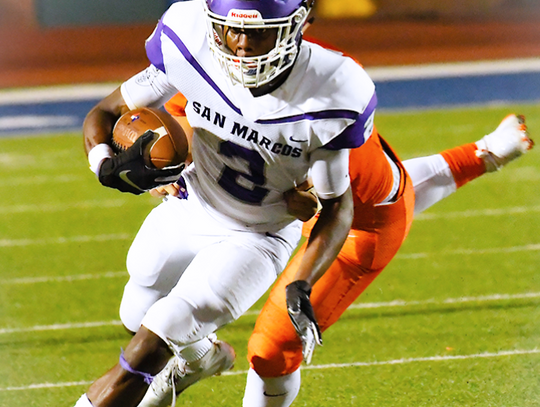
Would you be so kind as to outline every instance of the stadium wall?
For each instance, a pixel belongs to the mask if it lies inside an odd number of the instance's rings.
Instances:
[[[342,49],[367,66],[415,64],[441,62],[540,57],[540,2],[536,0],[426,0],[422,2],[406,0],[319,0],[320,16],[307,34]],[[46,8],[51,12],[56,6],[63,8],[62,15],[70,17],[65,8],[80,1],[54,0],[0,0],[0,88],[7,88],[63,84],[93,83],[123,80],[147,65],[143,44],[154,28],[156,9],[148,12],[149,21],[141,21],[139,11],[135,22],[125,21],[96,23],[91,18],[81,21],[72,16],[65,21],[48,19],[38,14]],[[362,3],[373,6],[370,15],[351,17],[350,11],[359,10]],[[134,4],[129,0],[114,0],[109,7],[118,8],[121,3]],[[349,7],[354,3],[356,8]]]

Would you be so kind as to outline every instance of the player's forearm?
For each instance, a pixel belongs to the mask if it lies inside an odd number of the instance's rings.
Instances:
[[[122,97],[119,88],[112,93],[97,104],[87,115],[83,124],[84,147],[87,154],[94,147],[99,144],[106,143],[109,145],[114,125],[123,112],[127,111],[127,107]]]
[[[307,247],[300,266],[295,276],[294,280],[305,280],[312,286],[324,273],[335,259],[340,251],[346,239],[352,223],[353,215],[353,202],[350,187],[341,197],[330,200],[321,200],[322,208],[318,219],[310,235]]]
[[[112,130],[116,121],[117,117],[108,112],[101,110],[96,107],[89,114],[86,118],[83,125],[84,144],[85,150],[87,154],[95,146],[103,143],[110,144]]]

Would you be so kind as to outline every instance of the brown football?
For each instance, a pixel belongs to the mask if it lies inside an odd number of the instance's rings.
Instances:
[[[171,115],[164,111],[152,108],[140,108],[126,112],[120,117],[113,128],[112,142],[113,148],[117,153],[126,150],[141,136],[148,130],[151,130],[157,134],[153,142],[150,142],[144,155],[147,164],[159,169],[180,164],[186,160],[188,153],[188,142],[185,134],[181,126]]]

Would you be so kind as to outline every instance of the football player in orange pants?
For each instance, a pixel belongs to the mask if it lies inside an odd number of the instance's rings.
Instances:
[[[414,216],[450,194],[460,187],[485,173],[497,170],[532,147],[533,143],[527,134],[524,118],[512,114],[506,117],[496,130],[479,141],[453,148],[432,156],[417,158],[401,162],[395,153],[375,129],[366,143],[361,147],[350,151],[349,171],[354,199],[354,219],[350,233],[338,257],[324,275],[313,285],[310,298],[321,333],[329,328],[372,282],[395,256],[407,235]],[[290,284],[302,257],[305,242],[275,284],[258,318],[248,345],[248,357],[250,365],[244,398],[244,407],[286,407],[291,405],[300,390],[300,365],[304,359],[310,359],[314,344],[304,343],[290,321],[286,303],[286,286]],[[316,213],[316,196],[300,187],[286,196],[289,212],[306,221]],[[187,122],[182,111],[186,100],[178,94],[165,107],[185,126]],[[303,235],[308,238],[314,221],[304,223]]]
[[[494,171],[532,147],[532,142],[527,136],[523,119],[511,114],[504,120],[496,131],[477,143],[468,144],[444,151],[439,154],[400,162],[382,138],[375,132],[362,148],[351,150],[349,168],[354,201],[354,221],[348,237],[338,257],[327,271],[313,286],[310,298],[321,333],[333,325],[346,310],[383,270],[396,254],[407,235],[415,213],[419,213],[450,194],[458,188],[488,171]],[[244,398],[244,407],[287,407],[293,402],[300,388],[300,364],[306,357],[306,351],[294,327],[289,321],[285,297],[286,291],[285,287],[291,283],[301,255],[303,245],[275,284],[258,318],[248,345],[248,358],[250,365]],[[383,174],[389,174],[388,161],[381,157],[381,150],[391,157],[399,170],[400,182],[397,192],[389,202],[379,204],[389,187],[388,180]],[[312,221],[304,224],[303,235],[309,237]],[[307,360],[311,357],[308,349]]]

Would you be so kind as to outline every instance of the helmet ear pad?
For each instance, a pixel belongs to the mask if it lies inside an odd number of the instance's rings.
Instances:
[[[300,0],[206,0],[204,4],[207,22],[207,37],[208,43],[214,57],[227,77],[235,84],[240,84],[247,88],[257,88],[270,82],[292,67],[298,53],[302,38],[302,29],[308,17],[312,1]],[[235,27],[242,31],[253,29],[262,30],[277,29],[277,36],[275,44],[266,54],[246,57],[239,57],[233,54],[226,44],[226,32],[223,27]]]

